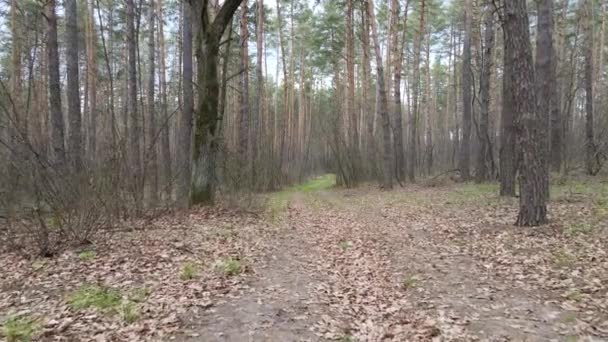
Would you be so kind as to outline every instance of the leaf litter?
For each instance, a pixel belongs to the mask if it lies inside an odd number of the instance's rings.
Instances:
[[[550,203],[551,224],[540,228],[518,228],[511,225],[517,209],[516,200],[496,197],[493,187],[471,188],[470,184],[434,188],[411,186],[386,193],[367,186],[354,190],[326,190],[296,193],[290,199],[280,223],[254,214],[220,208],[198,209],[157,219],[148,229],[122,232],[97,245],[87,260],[70,250],[55,259],[31,260],[15,254],[0,254],[3,276],[0,281],[0,322],[15,316],[39,321],[37,340],[160,341],[237,341],[241,340],[290,341],[501,341],[510,340],[587,341],[608,340],[608,220],[598,219],[597,201],[588,196],[559,197]],[[75,311],[67,299],[86,284],[109,290],[130,305],[131,319],[90,308]]]

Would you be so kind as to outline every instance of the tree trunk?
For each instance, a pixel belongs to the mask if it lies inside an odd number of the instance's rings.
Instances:
[[[142,128],[141,127],[142,123],[138,114],[137,87],[137,71],[136,66],[137,62],[136,58],[137,42],[137,38],[135,34],[135,12],[133,0],[127,0],[127,37],[128,63],[127,67],[128,87],[128,109],[131,120],[129,139],[129,149],[131,153],[130,163],[131,169],[132,189],[136,207],[140,209],[143,192],[142,183],[143,175],[141,161],[141,152],[140,141]]]
[[[256,107],[257,117],[260,122],[258,127],[263,127],[263,131],[256,128],[256,132],[263,132],[264,136],[264,140],[262,140],[262,144],[266,143],[265,148],[269,151],[271,151],[272,147],[273,136],[269,125],[269,121],[266,114],[265,105],[265,101],[266,95],[264,85],[264,77],[262,68],[264,61],[264,7],[263,0],[257,0],[256,9],[256,54],[257,59],[256,66],[257,91],[256,102]],[[256,133],[252,137],[252,144],[254,152],[257,152],[258,146],[258,137]],[[256,176],[257,164],[253,166],[252,181],[256,182]],[[261,161],[264,163],[270,163],[272,159],[268,158]],[[272,152],[269,152],[263,156],[270,156]]]
[[[466,181],[470,180],[470,141],[472,109],[472,76],[471,53],[472,13],[470,0],[466,0],[464,5],[465,27],[465,35],[463,44],[462,85],[463,121],[463,131],[462,142],[460,149],[459,167],[462,179]]]
[[[542,131],[545,124],[537,111],[536,91],[530,91],[535,88],[534,70],[529,31],[529,24],[526,4],[526,0],[505,1],[505,28],[506,48],[510,50],[513,55],[513,66],[511,73],[507,75],[512,86],[512,97],[514,113],[516,118],[517,138],[521,163],[519,180],[520,194],[520,208],[516,224],[520,226],[535,226],[547,223],[546,192],[546,173],[543,169],[542,158],[543,153],[542,138]]]
[[[481,105],[479,124],[479,150],[477,158],[476,177],[476,182],[483,182],[489,180],[489,175],[488,164],[491,164],[490,156],[491,154],[490,148],[489,117],[491,96],[490,89],[493,67],[494,31],[494,7],[489,3],[486,8],[484,27],[485,27],[484,38],[484,48],[482,69],[480,81]]]
[[[425,8],[426,2],[425,0],[421,0],[420,5],[420,14],[418,31],[416,33],[416,38],[414,38],[414,50],[412,90],[412,111],[410,116],[409,149],[409,161],[407,165],[408,180],[414,183],[417,164],[418,144],[418,138],[419,100],[420,78],[420,65],[422,40],[424,39],[425,19]]]
[[[394,127],[395,163],[395,173],[397,180],[402,181],[405,177],[405,157],[404,152],[402,112],[401,95],[401,77],[404,52],[404,46],[406,39],[408,11],[410,1],[407,0],[404,10],[404,22],[402,30],[402,45],[399,43],[397,26],[398,28],[399,6],[398,0],[391,0],[391,8],[393,12],[391,26],[395,27],[392,39],[393,55],[393,88],[394,93],[393,97],[395,122]]]
[[[171,121],[168,112],[168,102],[166,74],[166,55],[164,33],[163,4],[163,0],[157,0],[158,11],[159,33],[160,65],[160,85],[162,109],[162,120],[163,120],[161,128],[161,145],[162,183],[164,190],[166,199],[170,199],[172,192],[172,162],[170,144],[170,123]]]
[[[149,72],[148,79],[148,91],[147,96],[149,120],[148,131],[148,143],[146,163],[148,166],[150,193],[150,204],[153,208],[158,202],[158,172],[157,137],[157,130],[155,100],[155,55],[156,51],[155,44],[155,20],[156,20],[154,0],[151,0],[149,6],[149,22],[148,61]]]
[[[595,175],[597,171],[596,155],[597,154],[594,135],[594,107],[593,105],[594,97],[593,57],[594,33],[592,19],[592,0],[583,0],[584,26],[584,37],[585,41],[584,46],[584,87],[586,96],[585,99],[585,140],[586,152],[585,159],[586,171],[588,175]]]
[[[66,45],[67,89],[68,113],[69,126],[68,149],[72,166],[75,171],[81,169],[83,153],[81,113],[80,103],[79,84],[78,32],[79,32],[77,20],[77,0],[65,0],[66,29]]]
[[[198,96],[199,100],[196,124],[194,154],[196,160],[192,193],[192,203],[212,204],[214,200],[216,184],[216,159],[219,145],[217,130],[221,119],[218,115],[219,103],[219,86],[218,71],[220,40],[234,13],[241,4],[241,0],[226,0],[219,10],[215,19],[210,23],[206,0],[200,0],[197,13],[200,19],[200,26],[197,38],[197,47],[196,51],[197,63]]]
[[[372,176],[376,175],[377,166],[375,167],[376,160],[374,130],[374,118],[375,114],[372,108],[371,72],[370,55],[371,50],[369,38],[370,24],[366,12],[367,12],[365,5],[361,10],[362,34],[361,43],[362,41],[362,74],[363,114],[366,119],[367,134],[366,137],[366,155],[367,153],[366,163],[369,167],[367,175]]]
[[[503,80],[502,109],[501,116],[501,127],[500,166],[500,196],[506,196],[515,197],[516,193],[516,183],[515,183],[518,166],[518,162],[516,156],[516,130],[515,123],[517,119],[514,112],[513,85],[509,78],[513,71],[514,57],[514,52],[507,45],[507,33],[503,26],[504,39],[503,40],[504,45],[503,52],[504,63]]]
[[[393,171],[393,154],[390,133],[390,120],[388,112],[388,101],[385,84],[381,50],[377,31],[377,27],[374,9],[373,0],[368,0],[367,6],[368,14],[368,19],[371,25],[372,32],[372,36],[374,43],[376,58],[377,84],[379,96],[378,114],[382,120],[383,142],[383,177],[382,184],[384,189],[388,190],[392,189]]]
[[[346,27],[346,65],[347,93],[346,110],[349,120],[349,140],[348,140],[351,171],[347,182],[347,186],[354,186],[359,180],[360,176],[360,162],[359,139],[359,135],[357,113],[355,109],[355,96],[354,61],[355,57],[354,24],[354,11],[353,0],[347,0]]]
[[[188,2],[184,2],[182,33],[183,34],[182,41],[182,96],[183,108],[179,122],[179,128],[177,152],[178,156],[178,165],[179,171],[177,189],[177,201],[181,207],[189,207],[191,203],[190,189],[191,185],[192,169],[192,142],[193,120],[194,105],[193,90],[193,52],[192,45],[193,41],[192,32],[192,17],[195,6]]]
[[[541,159],[542,171],[546,173],[543,179],[547,182],[542,187],[548,192],[545,194],[548,200],[549,194],[549,169],[550,139],[549,137],[552,113],[557,107],[557,98],[556,87],[557,81],[555,73],[555,63],[553,41],[553,30],[554,26],[553,17],[553,0],[542,0],[538,2],[538,29],[536,51],[536,87],[538,106],[538,113],[541,120],[540,129]]]
[[[97,50],[94,11],[94,0],[89,0],[87,6],[87,49],[87,64],[88,98],[88,129],[89,133],[88,138],[88,156],[90,160],[94,162],[96,160],[97,144],[97,58],[96,54]]]
[[[49,81],[48,82],[50,108],[51,132],[51,143],[53,156],[59,165],[65,164],[65,149],[64,124],[62,110],[61,97],[60,66],[58,49],[57,32],[56,0],[49,0],[46,6],[46,11],[47,26],[46,31],[47,39],[47,52]]]
[[[247,13],[248,5],[248,0],[243,0],[241,7],[240,30],[240,82],[239,103],[240,107],[239,111],[238,128],[239,126],[238,143],[239,149],[238,149],[241,174],[241,181],[249,182],[249,176],[251,167],[249,149],[250,124],[249,121],[249,82],[248,29]],[[243,184],[247,189],[249,184]]]

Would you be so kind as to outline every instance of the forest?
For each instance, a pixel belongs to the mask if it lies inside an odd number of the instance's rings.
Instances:
[[[608,341],[608,41],[608,0],[0,0],[0,341]]]

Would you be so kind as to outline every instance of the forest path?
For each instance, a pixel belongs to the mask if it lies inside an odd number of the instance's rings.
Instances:
[[[554,251],[542,249],[560,244],[550,238],[554,226],[528,231],[513,228],[507,223],[513,216],[514,203],[497,199],[485,192],[470,194],[458,189],[411,188],[386,192],[365,188],[354,190],[324,190],[292,193],[281,228],[269,243],[273,247],[265,265],[256,268],[253,294],[218,307],[205,321],[201,341],[314,341],[327,340],[350,341],[597,341],[608,337],[603,328],[606,323],[606,312],[593,296],[587,298],[583,291],[574,299],[564,297],[560,283],[570,283],[567,277],[547,264]]]

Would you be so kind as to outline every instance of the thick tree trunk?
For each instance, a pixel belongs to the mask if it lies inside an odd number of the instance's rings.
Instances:
[[[199,100],[196,122],[194,156],[196,160],[192,193],[192,203],[213,204],[217,180],[216,173],[216,160],[219,144],[217,132],[221,118],[219,116],[219,91],[220,87],[218,75],[220,40],[233,15],[243,0],[226,0],[218,12],[214,20],[210,23],[207,1],[201,0],[196,13],[200,19],[200,27],[197,37],[197,47],[196,51],[197,65],[198,96]]]
[[[79,85],[79,72],[78,43],[77,0],[65,0],[66,27],[66,45],[67,89],[68,113],[69,126],[68,149],[70,157],[70,161],[74,170],[80,170],[82,166],[83,151],[82,136],[82,129]]]
[[[492,76],[493,66],[494,32],[494,7],[489,3],[486,8],[484,27],[485,27],[484,38],[484,47],[482,73],[480,80],[481,106],[479,125],[479,150],[477,158],[476,177],[476,182],[483,182],[489,180],[489,172],[488,165],[492,162],[490,158],[491,150],[489,126],[490,98],[490,84]]]
[[[368,14],[368,18],[371,26],[374,43],[376,58],[377,84],[379,96],[378,114],[382,120],[383,144],[383,177],[382,184],[385,190],[389,190],[392,189],[393,172],[393,155],[390,132],[390,120],[388,112],[388,101],[385,84],[384,73],[381,50],[378,36],[377,27],[374,9],[373,0],[368,0],[367,6]]]
[[[549,172],[550,138],[549,138],[552,113],[557,108],[557,96],[556,89],[557,81],[555,71],[555,60],[554,56],[555,50],[553,46],[553,0],[542,0],[538,2],[538,29],[536,51],[536,87],[538,106],[538,113],[541,120],[540,128],[541,158],[542,171],[546,173],[543,179],[547,183],[542,186],[548,192],[545,194],[548,200],[549,194]]]
[[[546,180],[547,174],[543,169],[542,156],[543,158],[542,133],[546,125],[537,111],[536,91],[531,91],[535,85],[535,77],[529,31],[529,24],[526,4],[526,0],[513,0],[505,2],[505,28],[506,48],[513,53],[513,67],[511,73],[507,75],[512,86],[512,92],[513,108],[516,116],[517,138],[521,163],[519,181],[520,185],[520,208],[516,224],[520,226],[535,226],[547,223],[546,192]]]
[[[464,6],[465,14],[465,35],[463,45],[462,84],[462,93],[463,115],[462,119],[463,125],[463,130],[462,143],[460,147],[459,167],[462,179],[466,181],[470,179],[470,142],[471,128],[472,106],[472,76],[471,53],[472,13],[470,0],[466,0]]]
[[[46,6],[45,15],[47,21],[46,36],[47,34],[46,44],[48,64],[48,77],[51,129],[51,139],[52,153],[55,160],[60,166],[65,163],[65,146],[64,137],[65,131],[62,111],[61,96],[60,68],[58,48],[57,33],[56,0],[49,0]]]

